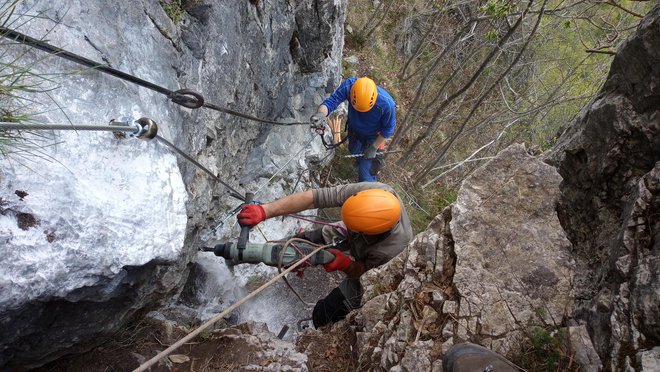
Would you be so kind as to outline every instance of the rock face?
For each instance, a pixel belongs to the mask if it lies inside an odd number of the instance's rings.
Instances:
[[[562,196],[557,209],[562,225],[573,245],[580,269],[576,277],[577,301],[577,317],[586,324],[599,354],[610,370],[621,370],[631,366],[639,370],[649,349],[660,344],[660,257],[660,220],[657,213],[660,204],[660,6],[656,6],[642,22],[636,34],[621,45],[614,60],[607,81],[599,95],[583,111],[575,124],[562,134],[557,144],[547,158],[548,163],[555,165],[564,179],[561,185]]]
[[[554,168],[529,155],[522,145],[515,145],[502,152],[464,181],[455,204],[447,209],[432,222],[426,231],[418,235],[405,252],[384,266],[364,275],[365,304],[355,317],[360,361],[375,368],[409,371],[440,370],[442,353],[454,343],[468,340],[486,345],[505,355],[519,344],[523,329],[531,325],[561,324],[564,316],[572,310],[572,292],[570,279],[574,274],[574,265],[569,254],[570,245],[560,226],[554,207],[558,197],[560,178]]]
[[[561,324],[563,315],[571,313],[573,292],[571,279],[574,275],[574,265],[569,253],[570,243],[562,231],[555,209],[561,179],[554,168],[525,153],[521,146],[513,146],[502,152],[487,166],[480,168],[464,181],[457,200],[452,209],[451,228],[457,260],[453,284],[462,297],[455,315],[459,320],[458,335],[478,336],[486,345],[506,355],[522,336],[520,329],[531,324]]]
[[[541,160],[528,155],[521,146],[511,146],[464,180],[456,202],[441,213],[399,256],[383,266],[364,275],[362,282],[365,287],[364,306],[345,321],[355,330],[360,364],[370,369],[397,371],[441,371],[441,355],[455,343],[467,340],[487,346],[503,354],[515,353],[530,326],[565,326],[565,341],[584,371],[621,370],[653,371],[657,369],[660,309],[659,251],[660,161],[660,5],[643,20],[637,33],[620,47],[603,90],[582,112],[579,120],[562,135],[556,147]]]
[[[178,157],[178,170],[172,153],[158,143],[122,142],[101,134],[89,136],[53,134],[54,147],[45,147],[44,153],[56,160],[70,155],[60,149],[79,146],[77,156],[86,157],[80,168],[60,169],[63,191],[31,175],[30,190],[22,190],[25,178],[8,166],[2,168],[2,218],[0,232],[8,254],[3,254],[0,299],[0,366],[36,366],[66,353],[82,351],[140,314],[175,296],[184,284],[191,259],[199,243],[199,232],[215,224],[216,217],[240,204],[228,196],[226,189],[190,163]],[[287,123],[305,121],[329,90],[339,83],[345,1],[191,2],[181,24],[173,24],[157,1],[112,4],[101,1],[27,1],[22,1],[7,26],[70,51],[171,89],[190,88],[203,94],[206,102],[259,117]],[[320,158],[320,145],[305,125],[276,127],[252,122],[208,109],[188,110],[169,101],[165,96],[92,70],[83,70],[73,63],[35,51],[25,53],[26,64],[35,60],[34,73],[66,73],[48,97],[42,95],[43,106],[33,106],[40,122],[106,125],[111,118],[149,116],[159,124],[159,133],[239,191],[255,191],[279,171],[271,194],[257,196],[269,198],[289,192],[310,157]],[[63,201],[71,206],[91,204],[86,193],[70,193],[67,185],[99,188],[95,180],[65,175],[70,171],[83,174],[86,166],[108,162],[99,195],[99,215],[87,220],[45,198],[52,192],[63,192]],[[10,237],[17,221],[26,226],[40,224],[27,232],[37,236],[28,248],[12,245]],[[113,174],[112,159],[123,156],[154,163],[154,169],[127,164]],[[151,193],[131,208],[118,207],[129,200],[116,190],[135,189]],[[118,230],[109,225],[98,227],[109,216],[122,223]],[[16,266],[31,273],[15,277]],[[38,264],[28,253],[41,252]],[[21,54],[25,50],[18,46],[9,53]],[[141,225],[147,220],[157,220],[160,224]],[[29,195],[23,198],[14,191],[26,191]],[[169,218],[162,208],[172,212],[176,218]],[[57,227],[54,235],[42,230]],[[41,268],[49,265],[50,277]],[[34,19],[18,15],[41,15]],[[45,161],[43,167],[58,168]],[[128,169],[139,174],[130,178]],[[143,226],[144,234],[133,233]],[[127,244],[128,235],[136,240]],[[27,287],[14,286],[23,281]],[[140,182],[152,176],[152,182]]]

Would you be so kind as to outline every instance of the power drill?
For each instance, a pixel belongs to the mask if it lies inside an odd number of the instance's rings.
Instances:
[[[282,255],[283,243],[250,243],[249,238],[250,226],[241,225],[241,230],[238,242],[230,242],[217,244],[213,247],[203,247],[199,250],[214,252],[215,255],[225,258],[227,264],[232,265],[243,263],[251,263],[256,264],[262,262],[267,265],[278,267],[286,267],[314,251],[316,247],[300,241],[295,241],[295,248],[290,244]],[[332,262],[335,258],[334,254],[325,250],[321,250],[308,259],[312,265],[321,265]],[[247,192],[245,198],[245,203],[253,203],[254,193]]]
[[[262,262],[267,265],[277,267],[283,247],[284,242],[266,243],[253,243],[247,242],[245,248],[242,252],[242,259],[240,256],[237,242],[227,242],[218,244],[213,247],[202,247],[202,251],[212,252],[217,256],[224,257],[228,265],[234,265],[242,263],[251,263],[256,264]],[[316,247],[296,240],[295,245],[297,249],[295,249],[290,245],[286,247],[280,265],[284,267],[288,266],[312,252]],[[322,265],[333,261],[336,257],[330,252],[325,250],[321,250],[308,259],[312,265]]]

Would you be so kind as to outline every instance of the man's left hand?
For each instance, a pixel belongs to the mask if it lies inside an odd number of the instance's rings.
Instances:
[[[314,128],[323,128],[323,120],[327,117],[322,112],[318,112],[313,115],[310,118],[311,127]]]
[[[364,151],[363,156],[364,158],[369,159],[374,159],[376,156],[377,148],[372,145],[371,145]]]

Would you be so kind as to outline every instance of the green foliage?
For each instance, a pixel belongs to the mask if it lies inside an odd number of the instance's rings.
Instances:
[[[555,144],[557,142],[558,138],[559,137],[555,136],[550,139],[548,139],[540,143],[540,146],[539,146],[542,151],[546,151],[551,149]]]
[[[47,93],[57,87],[57,74],[44,74],[35,72],[35,67],[46,59],[54,57],[46,55],[36,60],[26,57],[30,49],[0,36],[0,121],[17,123],[29,122],[35,114],[33,107],[39,100],[35,98],[37,93],[45,93],[46,98],[51,98]],[[34,138],[29,141],[24,140],[23,131],[6,131],[0,130],[0,156],[8,157],[12,154],[25,157],[42,146],[38,138]],[[0,1],[0,23],[9,28],[13,26],[12,16],[16,6],[20,1]]]
[[[544,320],[546,317],[546,308],[539,307],[533,310],[536,316],[535,320],[530,320],[528,324],[522,331],[524,335],[520,345],[516,348],[516,352],[509,357],[511,361],[527,370],[543,372],[564,371],[580,371],[581,367],[575,360],[566,328],[549,325]]]
[[[568,359],[563,349],[566,338],[566,333],[565,329],[561,329],[554,331],[542,327],[534,326],[528,330],[527,348],[526,352],[527,359],[523,362],[523,366],[528,368],[533,366],[533,370],[538,371],[579,370],[577,365]],[[572,362],[572,368],[569,367]]]
[[[453,17],[458,8],[455,2],[430,3],[416,0],[402,0],[395,6],[379,28],[366,40],[356,40],[356,36],[348,34],[346,48],[357,48],[346,54],[357,54],[361,64],[357,69],[359,74],[369,74],[380,84],[387,83],[387,88],[396,98],[400,130],[405,124],[407,132],[396,144],[398,150],[403,150],[400,175],[405,175],[406,180],[382,179],[387,183],[399,182],[413,188],[412,183],[423,183],[436,173],[427,169],[462,160],[483,146],[479,156],[488,156],[514,142],[524,142],[530,147],[547,150],[554,144],[559,130],[571,124],[580,110],[602,86],[612,60],[611,55],[589,52],[594,49],[612,51],[636,28],[641,16],[652,8],[651,2],[622,2],[620,7],[609,3],[553,0],[532,3],[525,13],[520,28],[508,39],[495,49],[507,29],[520,18],[527,4],[505,0],[491,0],[461,5],[478,14],[476,23],[468,24]],[[364,25],[369,25],[377,8],[371,0],[355,0],[350,3],[346,19],[354,30],[362,30]],[[443,49],[447,43],[438,44],[438,40],[448,40],[460,30],[466,34],[444,54]],[[465,166],[443,177],[446,182],[457,184],[464,175]],[[443,59],[436,70],[430,71],[436,58],[442,55]],[[538,29],[531,35],[538,16],[542,15]],[[425,132],[432,120],[436,129],[431,133]],[[414,110],[409,121],[403,122],[408,110]],[[470,87],[464,85],[474,74],[475,79]],[[417,96],[417,88],[424,82],[421,94]],[[415,55],[416,48],[423,39],[421,50]],[[429,153],[437,154],[438,159],[424,156]],[[480,107],[473,109],[474,102],[480,102]],[[430,36],[423,40],[428,30]],[[518,56],[524,45],[524,53]],[[444,84],[450,75],[452,80]],[[515,60],[517,65],[509,66]]]
[[[497,42],[499,40],[499,36],[496,30],[489,30],[486,34],[485,36],[486,40],[493,42]]]
[[[515,10],[516,6],[513,2],[498,0],[489,0],[486,4],[481,7],[480,10],[485,13],[489,16],[497,18],[505,17]]]
[[[399,184],[395,182],[390,182],[406,205],[406,209],[410,218],[413,231],[416,234],[426,229],[431,221],[445,208],[457,200],[457,191],[450,187],[442,185],[427,189],[417,188],[410,190],[406,190]]]
[[[164,0],[160,2],[163,9],[170,19],[175,23],[179,23],[183,18],[186,13],[183,2],[182,0]]]

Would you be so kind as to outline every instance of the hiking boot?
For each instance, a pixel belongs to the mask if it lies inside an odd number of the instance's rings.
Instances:
[[[449,350],[443,357],[443,372],[519,372],[520,370],[502,356],[488,349],[478,345],[470,343],[463,343],[452,346]]]

